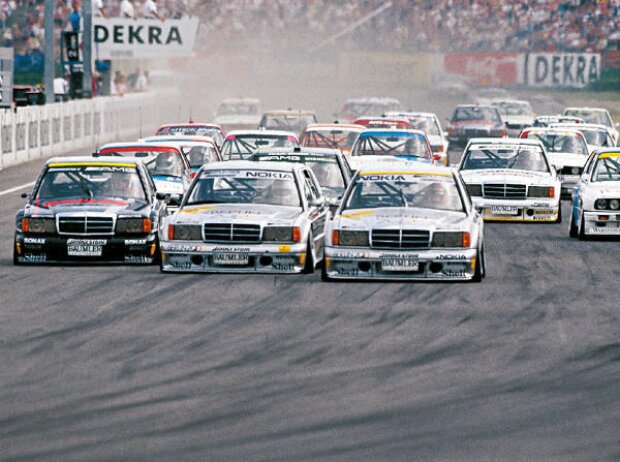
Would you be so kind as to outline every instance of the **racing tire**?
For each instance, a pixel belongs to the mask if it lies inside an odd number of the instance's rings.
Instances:
[[[560,200],[558,211],[558,215],[557,219],[555,223],[562,223],[562,204]]]
[[[306,253],[306,258],[303,270],[302,269],[302,274],[313,274],[315,267],[315,260],[313,254],[313,250],[312,245],[313,239],[311,233],[308,238]]]
[[[471,281],[475,283],[479,283],[482,281],[483,275],[481,260],[483,257],[483,251],[481,251],[477,253],[476,263],[473,277]]]
[[[581,221],[579,228],[578,235],[578,239],[583,241],[587,240],[587,237],[585,233],[585,223],[584,214],[582,214]]]
[[[13,265],[16,266],[20,266],[21,264],[20,260],[19,262],[16,246],[14,241],[13,248]]]
[[[160,245],[159,240],[160,239],[156,238],[156,247],[154,255],[151,264],[158,265],[161,270],[162,265],[161,262],[162,262]]]
[[[326,266],[324,263],[322,266],[321,264],[321,280],[324,282],[332,282],[332,279],[330,279],[327,273]]]
[[[571,215],[569,227],[569,236],[572,238],[578,238],[579,234],[579,231],[577,226],[574,222],[574,215],[572,212]]]

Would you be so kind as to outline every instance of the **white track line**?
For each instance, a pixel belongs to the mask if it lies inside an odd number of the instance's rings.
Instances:
[[[28,183],[17,186],[3,191],[0,191],[0,196],[2,196],[8,194],[33,186],[35,182],[33,182],[35,181]]]

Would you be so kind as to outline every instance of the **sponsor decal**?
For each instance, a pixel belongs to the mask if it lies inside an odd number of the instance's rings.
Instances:
[[[47,256],[44,254],[25,254],[24,256],[24,260],[31,262],[40,262],[47,261]]]
[[[344,218],[352,219],[363,218],[363,217],[375,215],[376,213],[375,211],[367,210],[366,211],[352,212],[347,212],[342,214],[341,217]]]
[[[215,206],[211,205],[202,205],[200,206],[193,206],[187,207],[178,212],[181,214],[194,214],[203,212],[211,210],[215,208]]]
[[[526,55],[524,66],[524,80],[526,85],[536,87],[584,87],[598,80],[600,75],[601,67],[601,55],[597,53],[531,53]]]
[[[227,247],[217,246],[212,249],[213,252],[240,253],[249,253],[251,248],[247,247]]]
[[[291,246],[287,244],[283,244],[278,246],[278,250],[283,253],[287,253],[291,251]]]
[[[181,261],[173,260],[175,261],[170,261],[169,263],[173,268],[181,270],[188,269],[190,269],[192,265],[190,261]]]
[[[209,170],[204,172],[201,176],[202,179],[215,178],[257,178],[266,179],[289,180],[294,180],[293,174],[287,172],[262,170],[258,171],[240,170]]]
[[[124,259],[125,262],[130,263],[142,263],[147,261],[147,258],[143,256],[131,255],[126,255]]]
[[[124,241],[125,245],[145,245],[147,241],[145,240],[147,239],[127,239]]]
[[[620,228],[614,227],[595,227],[591,228],[588,228],[588,233],[593,234],[607,234],[620,235]]]
[[[478,145],[474,145],[470,146],[470,150],[520,150],[537,151],[541,151],[540,146],[533,145],[527,144],[495,144],[491,145],[483,144]]]
[[[519,83],[520,54],[516,53],[445,53],[443,56],[443,65],[444,71],[448,74],[456,74],[460,76],[464,76],[469,84],[488,86],[499,86],[514,85]]]
[[[45,244],[46,240],[47,239],[41,238],[37,238],[25,237],[24,239],[24,243],[27,244],[39,244],[37,245]]]
[[[119,200],[107,199],[81,198],[83,199],[66,199],[49,201],[41,202],[38,199],[35,204],[34,203],[35,207],[51,207],[59,205],[66,205],[89,204],[106,205],[127,206],[128,202],[123,201]]]
[[[440,254],[437,258],[437,259],[446,260],[459,260],[464,261],[469,259],[466,255],[462,255],[458,254],[457,255],[451,254]]]
[[[448,277],[466,277],[467,275],[465,271],[457,271],[444,270],[441,274]]]

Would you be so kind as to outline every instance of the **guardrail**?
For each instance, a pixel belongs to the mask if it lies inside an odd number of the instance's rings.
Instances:
[[[7,167],[50,156],[83,150],[85,155],[90,154],[97,146],[107,142],[134,138],[154,132],[155,128],[163,122],[161,114],[166,101],[171,99],[159,93],[150,93],[130,94],[123,96],[105,97],[39,106],[19,107],[16,111],[4,110],[0,112],[0,170]]]

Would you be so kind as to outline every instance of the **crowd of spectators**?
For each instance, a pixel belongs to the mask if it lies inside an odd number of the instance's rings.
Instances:
[[[620,49],[620,0],[392,0],[392,6],[339,39],[337,45],[351,49],[380,49],[415,51],[599,51]],[[210,50],[243,50],[253,46],[274,49],[310,48],[325,38],[337,33],[381,7],[388,0],[158,0],[156,6],[160,19],[196,15],[201,21],[199,45]],[[0,0],[0,20],[2,24],[2,46],[14,46],[16,54],[42,53],[44,39],[43,16],[44,11],[43,0]],[[132,8],[136,18],[148,15],[154,0],[92,0],[95,15],[114,17],[123,16],[123,8]],[[69,28],[72,11],[79,10],[79,0],[56,0],[54,14],[57,32]]]

